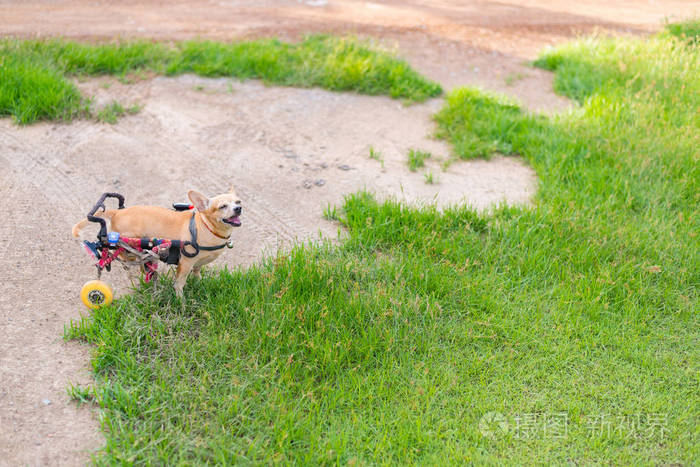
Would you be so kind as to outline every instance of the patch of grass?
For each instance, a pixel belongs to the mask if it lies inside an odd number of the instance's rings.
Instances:
[[[141,110],[141,106],[139,104],[135,104],[129,107],[125,108],[119,103],[116,101],[112,101],[111,103],[103,107],[96,113],[95,118],[98,122],[104,123],[115,124],[119,118],[127,114],[132,115],[136,114]]]
[[[437,119],[444,137],[455,143],[455,154],[467,158],[495,151],[522,154],[539,174],[540,188],[531,207],[500,207],[481,213],[465,207],[412,209],[395,202],[380,203],[364,192],[347,197],[341,212],[329,208],[328,215],[344,221],[350,237],[339,245],[302,245],[245,270],[223,271],[188,281],[184,311],[167,283],[155,295],[147,285],[69,327],[65,335],[92,343],[96,386],[73,395],[100,408],[106,444],[95,461],[107,464],[297,463],[302,464],[558,464],[691,465],[700,457],[699,432],[700,338],[698,289],[700,273],[698,140],[700,92],[698,51],[670,37],[585,41],[550,52],[561,88],[582,99],[581,108],[550,118],[530,116],[508,101],[472,90],[454,90]],[[505,431],[491,430],[489,413],[501,414]],[[608,65],[624,71],[608,75]]]
[[[25,41],[6,39],[1,42],[3,48],[19,55],[32,56],[50,63],[63,73],[78,76],[115,75],[120,76],[149,70],[158,73],[163,73],[167,64],[177,56],[177,50],[164,44],[148,41],[137,41],[101,44],[82,43],[57,39],[44,41],[40,40]]]
[[[272,84],[307,87],[316,86],[339,91],[353,91],[370,95],[384,94],[410,102],[418,102],[442,93],[439,85],[426,79],[410,68],[407,63],[365,41],[356,39],[317,35],[307,37],[297,45],[271,40],[225,43],[206,41],[190,41],[171,45],[142,41],[108,44],[88,44],[59,40],[32,40],[0,39],[0,116],[12,115],[18,123],[30,123],[37,120],[68,120],[85,114],[89,103],[67,79],[74,76],[117,75],[122,82],[128,83],[156,74],[178,75],[185,73],[195,73],[202,76],[228,76],[243,79],[257,78]]]
[[[71,399],[78,402],[80,404],[94,403],[96,399],[94,393],[90,388],[82,387],[71,385],[68,389],[68,394]]]
[[[425,160],[431,157],[431,154],[428,152],[415,149],[410,149],[407,156],[407,164],[410,171],[415,172],[417,169],[425,166]]]
[[[138,103],[134,103],[126,109],[127,114],[132,115],[134,115],[138,113],[142,110],[143,106],[142,104]]]
[[[424,180],[426,184],[433,184],[436,182],[436,178],[432,172],[427,172],[429,173],[424,174]]]
[[[337,207],[329,203],[324,209],[323,215],[324,219],[332,221],[338,221],[340,220],[340,216],[339,216]]]
[[[688,42],[690,44],[696,44],[700,43],[700,18],[694,18],[681,22],[666,24],[666,31],[670,34]]]
[[[411,101],[420,101],[441,94],[440,86],[427,80],[411,69],[407,63],[365,42],[352,38],[337,38],[329,36],[317,35],[308,37],[298,44],[289,44],[274,40],[264,40],[226,44],[206,41],[193,41],[182,43],[178,57],[167,65],[167,73],[174,74],[193,72],[203,76],[235,76],[241,78],[259,78],[269,83],[307,87],[316,86],[339,91],[354,91],[370,95],[387,94],[395,98],[401,98]]]
[[[118,117],[124,116],[126,112],[122,105],[116,101],[112,101],[111,103],[105,106],[98,111],[95,117],[98,122],[104,123],[115,124],[117,121]]]
[[[506,85],[509,86],[513,86],[516,82],[520,81],[525,78],[525,74],[518,72],[513,72],[505,76],[504,80]]]
[[[369,158],[377,161],[381,163],[381,167],[383,170],[385,166],[384,163],[384,159],[382,153],[374,148],[374,147],[370,146],[369,151]]]
[[[681,43],[672,37],[665,38],[663,34],[653,41],[645,43],[634,41],[621,41],[614,39],[591,38],[574,42],[548,51],[535,61],[535,65],[551,71],[556,71],[554,86],[556,91],[582,103],[592,95],[601,96],[617,93],[620,87],[625,86],[631,95],[648,92],[650,87],[665,93],[669,88],[682,85],[680,75],[670,76],[661,55],[670,53]],[[595,56],[590,53],[592,48],[596,49]],[[686,29],[685,22],[679,27]],[[689,71],[682,67],[682,73]],[[623,54],[626,60],[619,59]],[[687,30],[693,30],[690,25]]]
[[[544,117],[524,115],[518,105],[505,97],[470,88],[460,88],[447,95],[447,105],[434,117],[438,125],[436,137],[448,139],[453,147],[454,154],[459,158],[468,159],[479,157],[488,158],[493,154],[499,152],[506,155],[515,153],[513,142],[520,143],[522,139],[530,139],[536,132],[532,130],[539,125],[545,125]]]
[[[46,66],[39,60],[33,60],[20,54],[6,53],[0,46],[0,116],[11,115],[17,123],[24,124],[43,119],[68,120],[87,115],[89,111],[89,101],[82,97],[76,86],[66,79],[62,73],[51,67]]]
[[[375,147],[370,146],[369,151],[369,156],[370,158],[378,161],[382,161],[383,159],[381,152],[375,149],[373,148]]]

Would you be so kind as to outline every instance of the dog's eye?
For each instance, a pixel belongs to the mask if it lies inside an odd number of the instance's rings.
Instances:
[[[226,204],[222,204],[224,205],[219,206],[219,209],[224,209],[228,207],[228,205]]]
[[[241,200],[237,200],[236,199],[235,204],[241,204]]]

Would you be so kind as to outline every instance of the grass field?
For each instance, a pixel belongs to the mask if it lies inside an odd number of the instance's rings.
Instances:
[[[90,116],[95,113],[88,98],[82,96],[69,77],[77,76],[115,75],[125,78],[130,74],[154,73],[172,75],[191,73],[211,77],[258,78],[267,83],[304,87],[317,86],[336,91],[353,91],[370,95],[383,94],[415,103],[442,93],[440,86],[423,78],[400,59],[365,42],[356,39],[317,35],[306,38],[297,45],[271,40],[225,43],[205,41],[189,41],[170,45],[154,42],[129,42],[114,44],[85,44],[61,40],[31,41],[0,39],[0,117],[10,115],[19,123],[25,124],[40,120],[67,120]]]
[[[556,72],[556,89],[580,102],[580,107],[564,115],[547,117],[528,114],[503,98],[471,89],[455,89],[436,118],[440,135],[452,143],[457,158],[485,157],[495,151],[522,154],[541,179],[538,193],[531,207],[499,207],[484,213],[464,207],[411,209],[393,202],[378,203],[367,192],[349,196],[339,214],[350,235],[341,245],[302,246],[247,270],[219,271],[187,285],[184,311],[168,286],[154,295],[147,286],[67,328],[66,336],[93,344],[94,387],[70,389],[76,399],[98,405],[107,446],[96,456],[97,463],[259,463],[406,464],[695,464],[700,457],[698,281],[700,277],[699,233],[700,61],[696,46],[664,34],[646,39],[586,39],[544,53],[536,64]]]

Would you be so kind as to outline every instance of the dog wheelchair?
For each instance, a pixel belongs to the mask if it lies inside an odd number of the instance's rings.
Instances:
[[[122,236],[117,232],[108,232],[105,218],[94,215],[100,210],[105,212],[105,201],[109,198],[115,198],[118,202],[118,209],[124,209],[124,198],[120,193],[104,193],[86,216],[89,221],[100,224],[100,228],[95,241],[83,240],[82,245],[95,262],[97,270],[97,279],[89,281],[82,286],[81,293],[81,299],[88,308],[93,309],[108,305],[113,301],[113,292],[110,286],[101,280],[102,271],[111,271],[112,264],[115,260],[121,263],[126,269],[138,266],[144,272],[144,281],[148,283],[157,279],[159,262],[170,264],[178,264],[181,254],[190,257],[196,256],[200,249],[209,249],[198,245],[196,241],[196,231],[191,241],[153,238],[131,238]],[[194,206],[187,203],[173,203],[173,209],[177,211],[192,211]]]

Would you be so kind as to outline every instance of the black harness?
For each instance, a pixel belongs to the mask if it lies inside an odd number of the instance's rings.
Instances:
[[[206,246],[202,246],[197,243],[197,233],[195,219],[195,213],[193,213],[191,217],[189,225],[189,229],[191,236],[192,240],[184,242],[182,246],[182,253],[187,257],[193,257],[197,255],[200,250],[209,251],[213,251],[221,249],[227,246],[228,242],[220,245],[208,247]],[[193,253],[188,253],[184,248],[189,245],[192,246],[196,252]]]
[[[168,256],[165,262],[168,264],[178,264],[180,259],[181,254],[189,258],[195,257],[199,254],[200,250],[205,251],[213,251],[221,249],[227,246],[232,249],[232,246],[230,242],[214,246],[202,246],[197,243],[197,232],[195,218],[195,214],[193,211],[189,224],[189,229],[191,237],[189,241],[172,240],[172,247],[170,248]],[[193,248],[194,252],[189,252],[185,249],[189,246]]]

